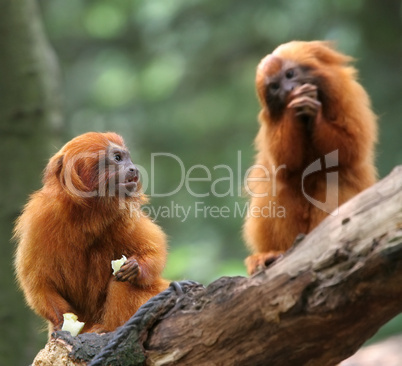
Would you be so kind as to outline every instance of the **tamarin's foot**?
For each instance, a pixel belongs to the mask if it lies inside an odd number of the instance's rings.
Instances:
[[[279,258],[283,255],[283,251],[270,251],[268,252],[258,253],[248,256],[245,260],[245,264],[249,275],[253,275],[255,273],[263,270],[267,268]]]

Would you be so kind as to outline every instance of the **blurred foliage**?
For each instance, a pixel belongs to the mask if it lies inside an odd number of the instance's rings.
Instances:
[[[372,97],[374,109],[380,118],[380,142],[378,148],[379,175],[384,176],[396,165],[402,163],[401,137],[402,133],[401,73],[402,69],[402,8],[400,0],[390,0],[385,3],[374,0],[289,1],[241,0],[145,0],[40,0],[46,29],[59,58],[64,76],[65,111],[66,119],[63,141],[90,130],[102,131],[112,130],[122,134],[132,153],[133,160],[140,165],[150,181],[146,191],[151,197],[150,207],[156,208],[177,204],[185,208],[192,207],[193,211],[183,223],[180,217],[161,218],[157,220],[170,237],[170,255],[165,275],[172,279],[188,278],[207,283],[223,275],[246,275],[242,262],[247,253],[241,238],[242,217],[227,218],[194,217],[195,202],[204,202],[206,206],[229,207],[230,211],[237,205],[247,201],[238,191],[238,180],[233,188],[234,194],[215,198],[211,192],[213,182],[228,175],[227,170],[215,167],[224,164],[231,168],[235,177],[243,176],[253,159],[253,140],[258,129],[257,114],[259,109],[254,90],[255,68],[260,59],[281,43],[294,39],[328,39],[336,41],[339,49],[355,57],[361,81]],[[182,161],[187,175],[192,166],[202,164],[211,172],[211,181],[191,182],[191,189],[198,194],[209,193],[206,197],[194,197],[184,187],[170,197],[151,196],[151,180],[155,193],[174,191],[180,184],[181,171],[179,161],[167,156],[154,157],[154,177],[151,176],[152,153],[167,153],[175,155]],[[229,190],[228,181],[222,180],[215,187],[222,195]],[[205,169],[190,170],[191,177],[207,177]],[[397,320],[395,331],[402,331],[401,320]]]

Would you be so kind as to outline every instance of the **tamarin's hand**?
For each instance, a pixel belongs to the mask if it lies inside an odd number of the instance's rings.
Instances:
[[[127,281],[134,285],[136,284],[137,277],[140,275],[141,271],[138,263],[137,260],[133,259],[127,259],[122,266],[119,271],[117,271],[115,275],[117,280],[122,282]]]
[[[290,96],[291,100],[287,107],[295,110],[296,116],[301,117],[305,116],[314,118],[316,117],[321,107],[321,102],[317,98],[317,86],[310,84],[303,84],[302,86],[298,87],[291,92]]]

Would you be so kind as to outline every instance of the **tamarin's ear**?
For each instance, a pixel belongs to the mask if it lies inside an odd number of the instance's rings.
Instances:
[[[51,179],[55,177],[59,180],[63,165],[64,155],[59,155],[57,154],[51,158],[48,164],[45,169],[43,179],[43,184],[50,181]]]

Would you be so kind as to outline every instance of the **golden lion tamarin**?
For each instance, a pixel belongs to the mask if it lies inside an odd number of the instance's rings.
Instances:
[[[15,236],[18,241],[15,264],[18,281],[31,308],[50,322],[50,331],[61,329],[64,313],[75,313],[79,320],[86,323],[83,331],[112,331],[125,322],[150,298],[168,287],[168,282],[161,278],[167,255],[166,238],[161,229],[148,218],[138,212],[139,207],[145,200],[139,180],[139,174],[121,137],[114,133],[94,133],[90,132],[74,138],[50,159],[44,174],[43,188],[33,194],[16,224]],[[123,255],[128,258],[116,275],[112,275],[111,261],[118,259]]]
[[[290,247],[299,233],[308,233],[339,205],[374,183],[376,179],[373,150],[377,134],[376,117],[371,109],[369,97],[363,88],[356,80],[356,71],[350,64],[351,58],[336,51],[329,43],[320,41],[305,42],[293,41],[280,46],[264,58],[257,67],[256,86],[258,97],[262,108],[259,114],[260,127],[256,140],[257,156],[246,187],[251,196],[250,209],[252,213],[246,219],[244,227],[244,239],[253,253],[245,261],[249,275],[265,267],[279,255]]]

